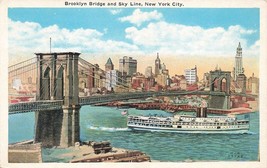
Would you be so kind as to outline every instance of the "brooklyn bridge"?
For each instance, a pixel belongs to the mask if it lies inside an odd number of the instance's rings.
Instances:
[[[81,106],[88,105],[133,99],[139,99],[151,97],[166,96],[201,95],[208,96],[208,108],[231,109],[231,104],[230,100],[231,96],[239,96],[243,99],[250,98],[256,98],[257,95],[246,94],[246,92],[241,92],[237,93],[233,92],[231,72],[219,70],[210,71],[209,76],[209,90],[198,89],[187,91],[166,91],[154,92],[150,91],[144,92],[130,90],[124,79],[121,79],[119,85],[122,91],[118,93],[101,94],[91,95],[83,95],[79,94],[81,82],[81,75],[85,75],[94,79],[95,68],[102,73],[101,77],[106,78],[106,71],[80,57],[80,53],[72,52],[63,52],[59,53],[36,53],[36,57],[16,64],[9,67],[9,84],[16,79],[31,76],[31,78],[36,79],[36,95],[33,101],[14,103],[9,103],[9,114],[35,112],[35,142],[41,142],[43,146],[55,146],[66,147],[71,146],[80,141],[79,113]]]

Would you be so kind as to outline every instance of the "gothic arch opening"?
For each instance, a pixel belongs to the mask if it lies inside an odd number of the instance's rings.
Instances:
[[[59,100],[63,99],[64,97],[64,70],[63,66],[59,66],[61,67],[58,69],[56,81],[56,99]]]
[[[51,70],[50,67],[47,67],[44,72],[44,75],[42,81],[41,96],[43,100],[49,100],[50,98],[50,74]]]
[[[217,77],[213,79],[211,85],[211,91],[219,91],[219,77],[218,79]]]
[[[227,81],[226,77],[223,77],[220,81],[220,91],[222,92],[226,92],[227,90]]]

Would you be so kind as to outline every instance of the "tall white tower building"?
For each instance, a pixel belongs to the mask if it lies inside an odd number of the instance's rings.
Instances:
[[[235,67],[233,69],[233,76],[235,81],[237,80],[237,76],[240,74],[244,74],[244,70],[242,62],[242,50],[240,42],[239,42],[236,53],[235,60]]]
[[[155,74],[156,76],[160,74],[161,66],[161,61],[159,57],[159,53],[157,53],[157,57],[155,61]]]

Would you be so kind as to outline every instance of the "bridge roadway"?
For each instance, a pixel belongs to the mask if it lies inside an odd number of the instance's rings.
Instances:
[[[226,96],[226,92],[220,92],[198,91],[191,91],[193,92],[185,91],[178,91],[172,92],[174,91],[170,92],[142,92],[122,93],[116,94],[98,95],[86,97],[79,97],[79,105],[83,106],[84,105],[90,105],[100,103],[104,103],[114,101],[118,101],[131,99],[146,98],[154,96],[168,96],[189,95],[209,95],[222,96]],[[9,105],[9,114],[12,114],[30,112],[44,110],[57,110],[62,108],[63,104],[63,100],[43,100],[41,101],[27,102],[12,104]]]

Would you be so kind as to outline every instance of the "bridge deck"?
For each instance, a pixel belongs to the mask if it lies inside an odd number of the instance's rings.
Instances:
[[[222,92],[197,91],[177,91],[175,92],[138,92],[128,93],[112,94],[93,96],[83,97],[79,97],[79,105],[83,106],[84,105],[88,105],[100,103],[104,103],[108,102],[125,100],[132,99],[136,99],[152,97],[163,96],[168,96],[189,95],[206,95],[223,96],[227,96],[226,93]],[[9,107],[9,114],[22,113],[35,111],[46,110],[56,110],[61,109],[63,104],[63,100],[41,100],[43,101],[26,102],[22,103],[10,104]],[[252,96],[256,96],[254,95],[249,95]],[[239,94],[235,94],[233,95],[237,95]]]

